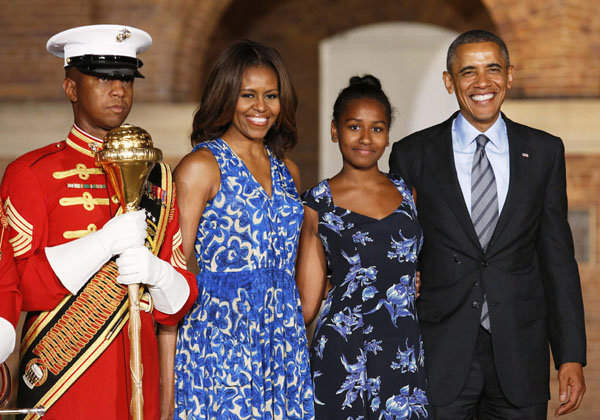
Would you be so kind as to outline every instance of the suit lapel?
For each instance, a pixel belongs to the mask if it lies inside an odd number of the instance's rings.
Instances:
[[[511,219],[514,212],[523,198],[525,191],[525,172],[527,160],[524,156],[527,156],[526,143],[526,137],[522,134],[517,125],[507,118],[502,114],[506,124],[509,146],[510,174],[508,194],[501,212],[496,226],[488,247],[488,252],[493,249],[495,243]]]
[[[458,113],[455,113],[450,119],[440,125],[440,130],[435,132],[430,133],[428,142],[426,148],[427,160],[431,166],[431,169],[443,195],[449,206],[475,246],[481,249],[480,244],[473,226],[457,176],[452,145],[452,122]]]

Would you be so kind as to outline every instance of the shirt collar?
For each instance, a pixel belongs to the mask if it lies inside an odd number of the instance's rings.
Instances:
[[[79,152],[84,154],[93,158],[96,151],[102,149],[103,142],[102,140],[87,133],[82,130],[74,124],[68,136],[66,141],[68,145]]]
[[[461,113],[459,113],[456,118],[453,125],[455,130],[457,144],[462,151],[470,147],[471,147],[478,135],[483,134],[488,137],[492,146],[500,152],[503,152],[508,145],[508,140],[506,124],[501,113],[492,126],[486,131],[482,133],[467,121]]]

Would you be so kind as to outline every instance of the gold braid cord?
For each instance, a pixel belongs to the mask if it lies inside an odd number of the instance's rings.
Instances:
[[[42,406],[47,409],[55,403],[64,393],[109,345],[127,320],[127,288],[115,282],[118,271],[116,264],[111,261],[103,266],[100,270],[89,282],[71,305],[67,305],[69,297],[65,298],[54,311],[41,314],[27,332],[23,340],[21,353],[22,357],[28,354],[29,358],[22,377],[23,383],[30,389],[22,389],[26,391],[39,387],[43,387],[50,374],[60,378],[47,391],[35,406]],[[50,325],[52,326],[35,345],[34,343],[44,329]],[[32,413],[26,416],[25,420],[38,419],[38,415]],[[67,375],[67,369],[74,374]],[[69,307],[63,312],[64,305]],[[28,351],[33,344],[33,350]]]
[[[115,262],[110,262],[86,285],[79,298],[56,323],[35,348],[32,352],[39,357],[41,363],[49,369],[54,375],[58,375],[89,342],[116,310],[127,293],[127,288],[113,281],[119,273]],[[59,343],[63,343],[62,347]]]

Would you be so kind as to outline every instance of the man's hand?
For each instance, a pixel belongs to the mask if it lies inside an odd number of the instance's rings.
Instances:
[[[136,210],[138,211],[129,212],[116,216],[110,220],[99,230],[95,234],[108,254],[111,256],[120,254],[128,248],[143,247],[147,232],[146,214],[144,210]]]
[[[126,285],[141,283],[146,284],[154,302],[154,307],[165,314],[174,314],[182,308],[190,294],[190,289],[185,277],[167,262],[157,257],[144,246],[124,250],[116,260],[120,275],[116,279],[118,283]]]
[[[99,230],[81,238],[55,246],[45,248],[45,253],[49,264],[61,283],[71,294],[76,295],[88,280],[114,255],[120,254],[126,249],[143,246],[146,236],[147,224],[145,220],[145,211],[130,212],[116,216],[110,220]]]
[[[582,401],[586,389],[582,366],[580,363],[574,362],[561,364],[558,372],[559,390],[559,397],[560,405],[555,412],[555,416],[559,416],[567,414],[577,409]]]
[[[162,269],[162,264],[168,264],[157,257],[143,245],[125,249],[116,260],[119,271],[119,275],[116,282],[126,285],[141,283],[151,286],[155,286],[159,281],[163,274]]]

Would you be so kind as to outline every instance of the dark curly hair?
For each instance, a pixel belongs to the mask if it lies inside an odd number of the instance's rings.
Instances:
[[[383,92],[379,79],[369,73],[362,76],[354,76],[350,78],[348,86],[339,93],[334,105],[333,112],[333,119],[337,125],[342,114],[346,109],[351,101],[364,98],[378,101],[385,107],[388,126],[391,126],[393,115],[393,109],[387,95]]]
[[[241,87],[242,77],[245,70],[252,67],[265,67],[270,68],[277,74],[280,105],[280,113],[277,120],[265,137],[265,142],[278,158],[282,158],[297,144],[296,116],[297,96],[280,54],[273,48],[260,43],[247,40],[231,45],[219,55],[210,72],[203,92],[201,102],[194,115],[191,139],[192,147],[202,142],[222,136],[230,126],[234,115]]]

